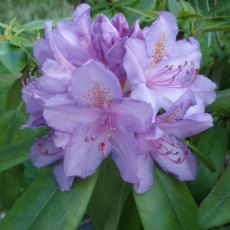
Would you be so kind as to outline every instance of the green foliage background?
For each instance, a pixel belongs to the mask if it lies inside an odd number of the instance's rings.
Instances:
[[[229,159],[230,99],[230,32],[230,1],[226,0],[151,0],[129,0],[125,1],[113,0],[94,0],[84,1],[70,0],[66,1],[54,0],[47,0],[42,2],[38,0],[6,0],[0,4],[0,229],[7,230],[42,229],[119,229],[123,230],[160,229],[218,229],[225,230],[230,229],[230,172]],[[136,195],[132,190],[131,186],[122,182],[114,164],[109,158],[105,161],[96,174],[84,181],[76,180],[70,193],[61,193],[58,189],[51,172],[52,167],[37,170],[28,159],[29,148],[35,139],[43,134],[45,130],[36,131],[20,129],[21,125],[25,124],[27,116],[21,97],[21,90],[22,86],[19,76],[27,79],[30,73],[36,75],[38,71],[35,61],[32,55],[33,41],[44,35],[43,24],[45,19],[52,19],[56,22],[61,19],[70,18],[75,7],[82,2],[91,3],[93,16],[98,13],[103,13],[110,17],[116,13],[121,12],[125,14],[131,26],[136,19],[140,18],[142,26],[149,25],[155,20],[160,10],[169,10],[177,16],[180,30],[179,38],[194,36],[199,40],[203,56],[200,72],[217,83],[217,100],[206,109],[214,116],[215,126],[211,129],[190,139],[190,147],[198,158],[198,172],[195,181],[187,183],[180,182],[157,167],[154,172],[155,180],[152,189],[147,193],[141,196]]]

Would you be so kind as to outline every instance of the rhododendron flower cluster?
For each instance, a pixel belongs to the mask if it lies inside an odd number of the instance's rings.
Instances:
[[[29,116],[28,123],[23,127],[39,128],[46,125],[50,130],[31,147],[30,158],[37,167],[42,167],[57,161],[59,162],[53,172],[62,192],[70,190],[75,177],[86,178],[94,173],[104,159],[111,155],[117,166],[124,181],[132,183],[137,193],[143,193],[149,190],[153,182],[153,169],[154,163],[158,164],[162,169],[174,175],[181,181],[193,180],[196,175],[196,160],[193,154],[182,140],[207,129],[212,126],[212,117],[204,112],[206,106],[215,100],[215,84],[207,78],[198,74],[200,65],[201,55],[198,42],[193,38],[176,40],[178,29],[175,17],[170,12],[160,12],[158,19],[149,27],[141,29],[138,21],[130,28],[123,14],[117,14],[111,19],[101,14],[96,16],[95,20],[91,22],[90,7],[86,4],[82,4],[75,10],[72,20],[59,22],[54,29],[51,21],[45,22],[45,38],[40,38],[35,43],[34,54],[43,76],[37,78],[31,77],[30,82],[22,88],[23,96]]]

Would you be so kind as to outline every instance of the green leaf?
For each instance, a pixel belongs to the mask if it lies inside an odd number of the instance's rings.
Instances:
[[[25,24],[24,26],[23,24],[23,30],[27,32],[30,32],[44,29],[46,20],[36,20]],[[56,26],[59,21],[65,20],[69,20],[72,18],[67,17],[60,19],[56,19],[52,20],[53,22],[53,26]]]
[[[70,192],[60,192],[55,182],[50,169],[45,169],[40,174],[23,194],[9,211],[4,219],[0,223],[0,229],[8,230],[35,229],[47,229],[51,230],[62,229],[76,229],[80,222],[84,213],[97,179],[97,173],[85,180],[77,180],[74,184]]]
[[[209,194],[201,204],[199,208],[198,215],[198,223],[201,228],[208,229],[223,225],[230,222],[230,214],[229,210],[230,204],[230,167],[228,167],[223,174],[217,183]]]
[[[180,3],[184,10],[185,11],[192,13],[196,14],[194,13],[196,13],[193,7],[187,2],[183,0],[179,0]]]
[[[218,125],[195,137],[195,143],[197,147],[203,151],[208,158],[215,162],[216,169],[216,173],[210,173],[208,169],[200,162],[198,160],[198,165],[197,176],[194,181],[189,182],[189,187],[193,194],[198,200],[202,200],[208,193],[216,182],[224,167],[224,163],[228,149],[228,134],[226,128],[220,125]]]
[[[146,16],[151,14],[147,13],[143,13],[147,10],[153,10],[155,6],[156,2],[156,0],[153,0],[149,1],[135,1],[132,5],[132,7],[126,7],[124,8],[134,12],[134,14],[127,14],[126,17],[131,26],[137,19],[141,19],[146,17]],[[154,13],[153,13],[151,17],[154,17]]]
[[[23,24],[23,29],[26,31],[34,31],[44,29],[44,26],[45,20],[34,20],[36,21],[32,21],[28,23],[27,22],[24,26]]]
[[[26,140],[19,142],[5,145],[0,147],[0,172],[12,167],[23,162],[29,158],[29,149],[34,139],[30,140]]]
[[[216,170],[216,168],[213,162],[209,159],[205,155],[199,148],[191,143],[188,143],[188,146],[193,152],[197,157],[197,158],[203,162],[205,166],[209,169],[210,172],[215,172]]]
[[[128,194],[130,190],[126,183],[121,180],[120,175],[114,163],[110,157],[102,163],[104,164],[100,168],[99,177],[91,200],[88,208],[92,219],[94,223],[98,229],[111,230],[116,230],[119,223],[120,216]],[[104,207],[99,209],[98,207]]]
[[[27,36],[23,35],[25,36],[14,36],[10,39],[10,43],[13,45],[20,47],[26,47],[30,48],[34,47],[34,40],[37,38],[33,37],[32,37],[28,35]]]
[[[14,203],[18,198],[21,192],[22,181],[23,177],[23,167],[22,165],[18,165],[18,166],[12,168],[4,172],[0,173],[0,202],[3,206],[5,209],[9,209]]]
[[[13,83],[16,79],[16,76],[13,75],[8,73],[9,74],[1,73],[0,74],[0,115],[2,115],[5,111],[5,104],[7,93],[8,90]],[[5,69],[6,72],[9,72],[7,71],[9,70]],[[2,65],[1,69],[3,67]]]
[[[6,102],[6,110],[12,110],[18,107],[19,105],[22,101],[22,92],[21,94],[22,87],[22,83],[21,79],[17,78],[11,86],[7,93]]]
[[[227,12],[230,8],[230,1],[221,1],[223,2],[218,2],[218,4],[216,4],[216,6],[212,8],[210,12],[207,14],[212,15],[213,15],[221,13],[225,11]]]
[[[158,15],[159,14],[155,11],[141,10],[134,8],[128,7],[124,7],[125,9],[134,13],[137,14],[143,18],[147,18],[156,19]]]
[[[12,45],[7,41],[0,43],[0,61],[10,72],[14,73],[18,73],[25,67],[27,59],[25,54],[23,50],[18,47]]]
[[[205,111],[212,112],[220,110],[228,110],[230,107],[230,89],[225,89],[227,90],[224,90],[217,92],[217,96],[215,101],[205,109],[207,110]]]
[[[187,20],[192,18],[196,18],[201,19],[205,17],[201,15],[196,13],[191,13],[186,11],[182,11],[178,13],[178,18],[177,16],[178,19]]]
[[[158,167],[155,167],[155,174],[154,183],[150,191],[142,195],[134,195],[137,206],[142,222],[143,226],[145,230],[152,230],[154,225],[154,229],[175,229],[179,230],[182,229],[197,230],[198,228],[196,224],[197,208],[196,204],[192,196],[185,183],[177,181],[176,179],[160,170]]]
[[[209,27],[203,29],[202,31],[205,32],[209,32],[222,31],[226,31],[230,32],[230,25],[221,25],[217,26]]]
[[[122,230],[141,230],[143,229],[140,217],[138,213],[138,212],[133,195],[133,193],[130,193],[128,197],[123,210],[122,213],[119,225],[117,229]]]
[[[21,108],[23,104],[21,103],[18,108],[17,110],[12,110],[8,111],[1,116],[0,117],[0,131],[1,129],[0,144],[3,145],[9,144],[11,143],[20,141],[25,140],[32,137],[30,136],[34,134],[34,132],[30,129],[20,129],[20,127],[26,123],[26,117],[24,113],[20,111]]]
[[[168,0],[168,7],[169,11],[170,11],[175,15],[177,16],[180,11],[182,11],[182,7],[181,6],[178,2],[177,0]]]

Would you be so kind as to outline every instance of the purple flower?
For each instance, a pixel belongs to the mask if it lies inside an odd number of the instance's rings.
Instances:
[[[196,104],[196,100],[192,92],[188,90],[172,105],[168,111],[156,117],[156,123],[152,124],[151,128],[147,131],[143,133],[139,133],[137,136],[139,147],[139,153],[148,160],[153,162],[145,165],[150,168],[145,170],[145,176],[147,183],[136,184],[136,188],[137,192],[141,193],[149,189],[152,186],[149,182],[153,180],[153,176],[151,172],[151,168],[154,161],[167,172],[176,176],[179,180],[184,181],[193,180],[196,175],[196,160],[194,156],[188,148],[186,144],[181,141],[183,139],[201,132],[213,126],[212,118],[209,114],[203,113],[197,113],[192,115],[186,116],[186,114],[190,107]]]
[[[122,83],[127,79],[123,64],[123,60],[125,52],[124,46],[125,42],[128,37],[137,37],[142,39],[143,37],[142,33],[139,27],[139,21],[136,22],[130,30],[128,24],[123,14],[116,14],[110,21],[106,16],[101,14],[97,16],[95,22],[91,23],[90,12],[90,6],[86,4],[82,4],[77,7],[73,15],[73,20],[59,22],[56,28],[52,30],[52,21],[45,22],[46,37],[38,39],[35,43],[34,54],[39,65],[42,66],[47,59],[56,61],[71,71],[80,66],[89,60],[94,59],[102,62],[108,66],[111,71],[115,73]]]
[[[194,94],[198,102],[195,111],[204,111],[204,107],[215,99],[215,84],[206,78],[198,75],[198,71],[200,63],[201,55],[198,42],[194,38],[190,38],[189,41],[183,40],[176,41],[176,37],[178,30],[176,19],[171,13],[165,12],[161,12],[158,19],[151,26],[143,31],[144,36],[144,40],[133,38],[128,39],[126,43],[126,52],[124,60],[124,65],[127,75],[127,77],[131,84],[132,98],[142,100],[151,103],[156,115],[161,108],[168,109],[189,87],[194,92],[199,91],[199,94]],[[203,81],[205,81],[205,89],[203,86]],[[208,101],[203,98],[209,98]]]
[[[101,64],[92,59],[74,72],[73,77],[70,95],[60,94],[53,97],[45,104],[44,116],[48,125],[56,130],[70,135],[70,138],[64,147],[64,172],[67,177],[76,176],[83,178],[93,174],[103,159],[105,159],[110,152],[119,169],[123,179],[131,183],[135,183],[140,180],[137,174],[137,163],[138,150],[135,135],[136,132],[142,132],[147,129],[151,125],[152,115],[152,107],[146,103],[129,99],[122,99],[122,93],[119,81],[113,73],[109,71]]]
[[[165,171],[174,175],[180,180],[193,180],[196,173],[196,159],[182,140],[203,131],[212,126],[212,117],[204,112],[204,108],[215,99],[215,84],[203,76],[198,75],[201,56],[198,42],[194,39],[175,41],[178,30],[175,17],[171,14],[166,12],[161,12],[158,20],[150,26],[141,31],[138,20],[130,29],[123,14],[117,14],[110,20],[104,14],[97,15],[95,21],[91,23],[90,8],[87,4],[82,4],[75,10],[72,20],[59,22],[53,30],[51,21],[45,22],[45,38],[38,39],[35,43],[34,54],[40,67],[41,77],[37,78],[32,77],[29,83],[23,87],[23,97],[29,117],[29,122],[24,127],[38,128],[42,126],[48,126],[49,130],[45,136],[37,140],[35,144],[31,147],[30,158],[37,167],[42,167],[60,161],[54,169],[53,173],[62,192],[70,190],[75,177],[85,178],[93,174],[101,163],[110,153],[120,171],[123,180],[133,184],[137,193],[146,192],[151,186],[153,182],[153,165],[157,162]],[[157,115],[161,107],[167,111],[163,114]]]
[[[115,15],[110,21],[105,15],[101,14],[96,17],[94,24],[92,28],[92,43],[99,60],[106,64],[112,72],[114,72],[123,85],[127,79],[125,70],[123,66],[123,60],[125,53],[124,45],[128,37],[137,37],[143,39],[142,33],[139,27],[139,22],[137,21],[130,30],[126,20],[123,14],[119,13],[120,14]]]
[[[94,50],[91,43],[91,38],[90,34],[91,26],[90,10],[90,6],[86,4],[81,4],[77,8],[73,14],[73,20],[69,21],[63,21],[57,24],[56,28],[52,30],[52,22],[48,21],[45,25],[46,33],[46,38],[38,39],[35,43],[34,51],[34,55],[36,58],[39,65],[42,66],[45,60],[50,59],[58,61],[61,64],[67,67],[72,68],[79,66],[83,64],[88,60],[95,56]]]
[[[26,105],[26,110],[30,115],[29,120],[27,125],[24,125],[24,128],[27,127],[37,128],[46,125],[43,115],[44,105],[48,99],[57,94],[63,93],[67,91],[71,81],[72,75],[71,77],[72,71],[57,63],[57,61],[47,59],[44,63],[41,70],[43,74],[40,78],[36,78],[32,77],[30,78],[30,82],[23,87],[22,91],[23,99]]]

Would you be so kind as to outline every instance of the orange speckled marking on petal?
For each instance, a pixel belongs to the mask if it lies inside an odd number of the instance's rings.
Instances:
[[[164,56],[166,55],[167,51],[167,40],[164,32],[162,32],[159,37],[155,44],[153,51],[154,55],[154,60],[153,60],[155,65],[156,64],[160,63]]]
[[[87,92],[86,99],[88,99],[90,102],[91,106],[96,107],[101,107],[106,104],[108,104],[111,99],[111,95],[110,94],[109,89],[106,88],[97,81],[96,80],[92,88]]]

